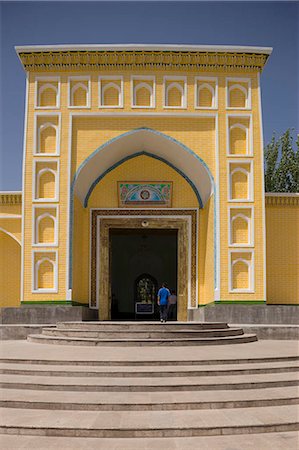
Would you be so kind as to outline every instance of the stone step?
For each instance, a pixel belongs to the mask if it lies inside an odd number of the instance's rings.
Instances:
[[[0,341],[9,340],[25,340],[29,334],[41,334],[44,327],[55,327],[55,325],[49,324],[0,324]]]
[[[236,344],[253,342],[257,341],[257,336],[248,334],[246,335],[236,336],[201,338],[187,338],[143,339],[102,339],[66,337],[60,337],[40,335],[29,335],[27,339],[31,342],[51,344],[73,345],[96,346],[115,346],[119,347],[142,346],[190,346],[215,345]]]
[[[30,410],[24,416],[24,410],[15,408],[0,408],[1,419],[0,433],[5,434],[42,435],[53,436],[112,438],[139,437],[173,437],[219,435],[224,434],[228,435],[271,432],[294,431],[299,430],[298,415],[298,407],[294,405],[283,406],[259,407],[220,410],[158,411],[103,411],[72,411],[72,415],[67,411]]]
[[[69,354],[64,354],[65,358],[63,359],[40,359],[11,358],[0,358],[0,364],[24,364],[64,366],[72,365],[70,366],[108,367],[117,367],[121,366],[126,367],[141,367],[145,366],[149,367],[162,366],[192,366],[190,365],[205,366],[232,365],[241,364],[268,364],[272,363],[277,364],[289,364],[299,361],[299,356],[288,356],[266,357],[244,358],[210,359],[194,359],[190,360],[186,359],[176,360],[166,359],[166,355],[161,356],[161,360],[155,359],[150,359],[146,360],[142,359],[135,360],[125,359],[127,360],[99,359],[87,359],[83,360],[67,359]],[[179,355],[182,357],[185,355]]]
[[[95,321],[81,322],[58,322],[56,325],[58,329],[77,329],[97,331],[152,331],[161,330],[161,329],[170,331],[183,330],[207,330],[221,328],[219,329],[229,328],[228,324],[224,322],[185,322],[171,321],[166,323],[162,323],[159,321],[133,321],[129,322],[111,321]]]
[[[299,325],[281,324],[232,324],[229,326],[236,328],[242,328],[245,333],[256,334],[258,339],[265,340],[294,340],[298,341],[299,337]]]
[[[284,387],[282,388],[268,388],[262,389],[202,391],[168,392],[145,392],[141,393],[133,392],[128,393],[122,392],[69,392],[57,391],[54,396],[52,391],[8,389],[1,389],[0,407],[31,409],[100,411],[123,411],[168,410],[210,409],[239,408],[265,406],[290,405],[299,403],[299,392],[297,387]]]
[[[250,450],[298,450],[298,434],[295,430],[294,432],[271,432],[255,434],[206,436],[191,437],[135,438],[103,438],[99,439],[95,438],[66,437],[9,435],[0,435],[0,439],[3,449],[10,450],[30,449],[47,450],[59,449],[66,450],[160,450],[222,450],[226,449],[237,450],[243,449]]]
[[[165,329],[150,331],[130,330],[99,331],[87,329],[75,329],[67,328],[63,329],[53,328],[42,328],[42,334],[46,336],[69,337],[73,337],[80,338],[78,337],[97,339],[136,339],[140,340],[149,339],[176,339],[189,338],[222,337],[243,335],[244,333],[241,328],[226,328],[222,329],[198,330],[172,330]]]
[[[34,364],[0,364],[0,374],[30,375],[35,376],[44,376],[101,377],[149,377],[177,377],[233,375],[239,375],[291,372],[299,372],[299,362],[285,362],[285,363],[257,364],[218,365],[216,369],[209,366],[197,366],[193,365],[180,368],[176,365],[170,366],[141,366],[140,368],[124,366],[110,367],[78,366],[62,365],[58,368],[53,369],[46,365]]]
[[[286,373],[256,374],[250,375],[238,375],[216,376],[211,380],[211,376],[177,377],[114,377],[70,377],[17,375],[1,375],[0,387],[4,388],[62,391],[79,391],[100,392],[104,391],[111,392],[124,392],[185,391],[236,389],[262,389],[268,387],[299,386],[299,378],[297,373],[288,372]]]

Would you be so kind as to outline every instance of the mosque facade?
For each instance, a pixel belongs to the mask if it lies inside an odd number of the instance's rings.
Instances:
[[[19,47],[15,50],[26,73],[26,110],[24,127],[23,192],[1,192],[0,197],[0,242],[3,256],[0,284],[2,306],[61,304],[85,305],[98,310],[100,320],[136,317],[137,313],[151,314],[158,287],[165,281],[178,295],[178,320],[186,321],[190,311],[212,303],[279,304],[299,304],[298,243],[295,238],[299,217],[299,199],[297,194],[264,194],[263,136],[260,76],[272,49],[260,47],[139,45]]]

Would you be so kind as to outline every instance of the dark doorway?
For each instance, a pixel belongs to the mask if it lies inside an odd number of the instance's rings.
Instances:
[[[165,229],[110,229],[110,246],[111,290],[112,301],[111,302],[111,320],[154,320],[158,318],[158,312],[156,302],[157,291],[162,282],[166,282],[170,289],[177,290],[177,230]],[[136,303],[144,303],[149,305],[142,305],[136,315]],[[150,301],[154,304],[152,310],[149,306]]]

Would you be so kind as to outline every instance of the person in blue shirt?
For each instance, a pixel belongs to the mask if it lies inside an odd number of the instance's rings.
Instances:
[[[160,321],[166,323],[167,319],[168,303],[168,299],[170,295],[170,291],[167,287],[166,283],[162,283],[162,287],[159,289],[157,297],[157,302],[159,306],[160,310]]]

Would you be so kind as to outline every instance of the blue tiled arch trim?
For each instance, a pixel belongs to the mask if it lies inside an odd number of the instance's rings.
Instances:
[[[131,159],[144,155],[160,161],[168,165],[183,177],[189,184],[193,190],[196,196],[198,201],[201,209],[203,207],[203,203],[200,194],[198,190],[191,180],[179,169],[175,166],[163,158],[149,152],[145,151],[141,151],[126,157],[114,164],[94,181],[89,189],[87,194],[84,200],[84,208],[88,207],[88,202],[89,198],[97,184],[110,172],[125,162]]]
[[[72,181],[70,193],[70,217],[69,232],[70,236],[69,261],[69,289],[72,289],[72,253],[73,229],[74,207],[74,191],[75,185],[81,171],[93,158],[97,154],[114,142],[123,138],[126,136],[134,134],[142,130],[145,130],[162,137],[176,144],[195,158],[200,164],[204,166],[210,178],[214,194],[214,261],[215,285],[217,278],[217,266],[216,262],[217,258],[216,251],[216,230],[215,226],[216,222],[216,212],[217,214],[216,201],[217,197],[216,192],[216,186],[212,175],[208,166],[202,158],[195,153],[188,147],[174,138],[154,129],[145,127],[141,127],[122,134],[108,141],[99,147],[82,162],[77,171]],[[89,198],[93,190],[96,186],[107,174],[126,161],[139,156],[145,155],[161,161],[168,165],[183,177],[189,184],[193,190],[198,200],[201,209],[203,207],[203,203],[199,191],[191,180],[178,168],[163,158],[146,151],[141,151],[125,157],[113,165],[97,178],[91,185],[84,199],[84,208],[87,207]]]

